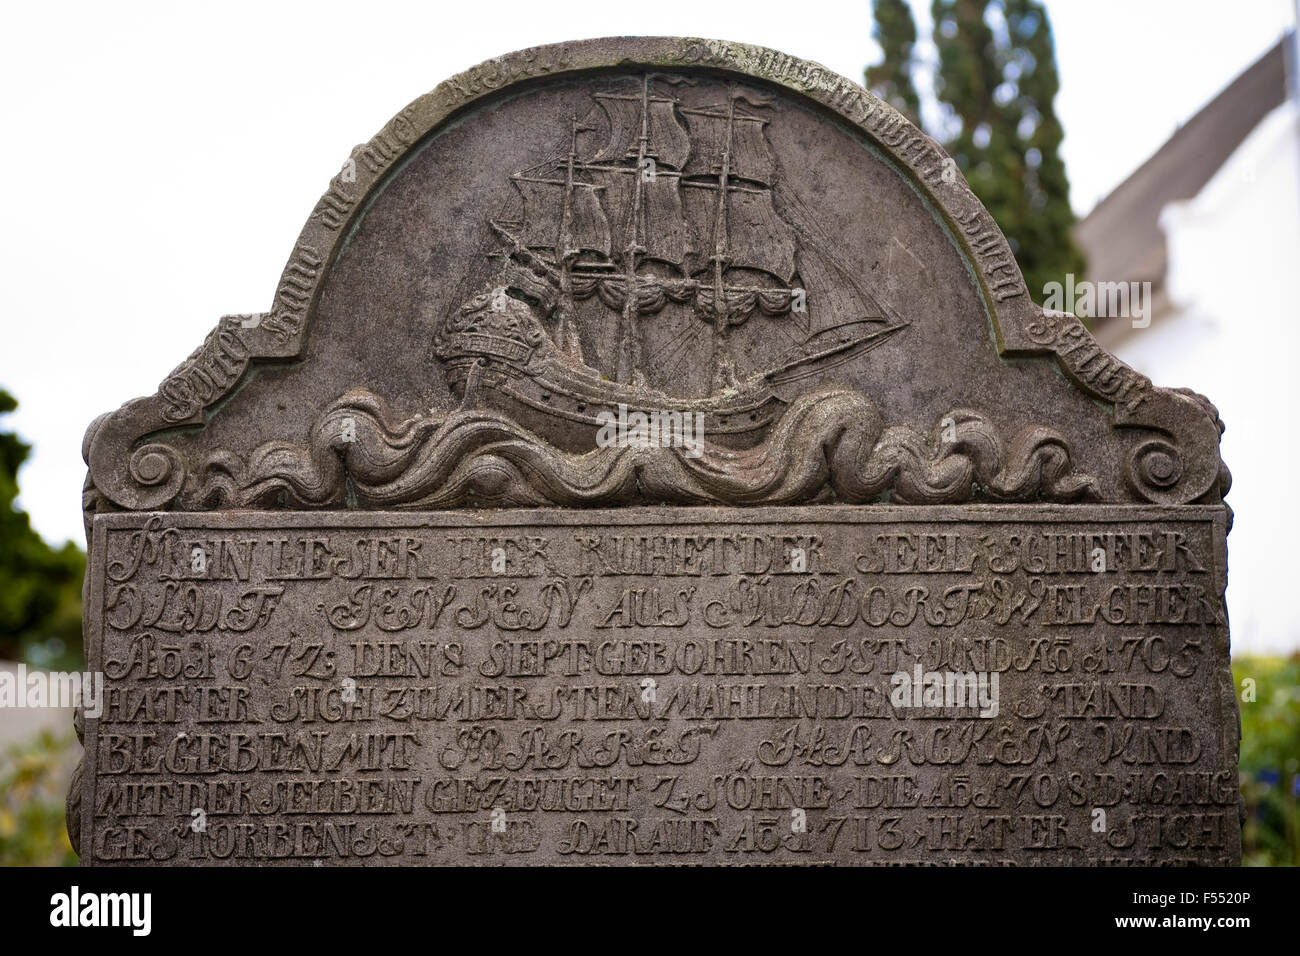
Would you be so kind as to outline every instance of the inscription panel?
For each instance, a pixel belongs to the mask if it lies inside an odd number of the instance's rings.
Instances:
[[[94,517],[90,599],[89,667],[105,675],[102,699],[86,712],[81,847],[84,864],[688,864],[1235,864],[1240,858],[1236,720],[1224,609],[1225,508],[1011,505],[585,512],[108,514]]]

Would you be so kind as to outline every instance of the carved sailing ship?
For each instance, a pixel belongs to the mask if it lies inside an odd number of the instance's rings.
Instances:
[[[501,266],[493,280],[438,327],[433,350],[446,363],[449,385],[465,407],[486,406],[503,411],[559,447],[581,451],[591,448],[602,411],[617,416],[619,404],[641,412],[700,413],[708,440],[737,449],[757,444],[790,401],[787,385],[862,355],[908,325],[866,291],[851,270],[838,263],[830,241],[817,241],[813,216],[798,216],[797,200],[780,216],[774,205],[775,163],[765,138],[764,99],[734,87],[723,105],[694,109],[653,88],[670,80],[644,75],[639,89],[592,94],[608,124],[609,138],[596,152],[580,155],[579,134],[596,129],[571,117],[567,154],[512,175],[524,209],[520,218],[490,220]],[[672,396],[646,383],[641,326],[672,302],[686,307],[709,329],[710,391],[701,397]],[[732,332],[757,314],[786,323],[798,334],[794,345],[768,368],[739,375],[731,346]],[[578,324],[577,304],[596,297],[603,308],[613,346],[601,370],[587,363]]]

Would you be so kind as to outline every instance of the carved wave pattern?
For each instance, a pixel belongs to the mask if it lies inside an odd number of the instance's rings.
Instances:
[[[622,445],[573,454],[555,448],[503,415],[479,409],[398,421],[383,398],[361,389],[345,393],[319,417],[306,446],[276,441],[259,447],[246,461],[228,451],[211,455],[187,482],[181,505],[192,510],[232,507],[338,508],[342,507],[445,508],[467,506],[587,506],[644,503],[766,505],[835,502],[858,504],[883,500],[919,504],[1028,500],[1071,501],[1096,497],[1095,478],[1075,472],[1066,440],[1046,427],[1028,427],[1004,442],[986,419],[973,410],[953,409],[926,435],[908,426],[885,426],[876,404],[852,389],[826,389],[801,395],[783,414],[760,445],[744,450],[723,449],[704,440],[694,448]]]

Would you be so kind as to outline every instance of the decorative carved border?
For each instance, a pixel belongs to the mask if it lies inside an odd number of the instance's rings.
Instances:
[[[84,502],[88,515],[98,510],[163,510],[178,497],[187,468],[176,448],[152,437],[165,430],[205,424],[209,410],[236,387],[252,363],[300,357],[322,285],[356,214],[396,162],[450,117],[511,85],[593,69],[650,67],[718,70],[763,80],[820,105],[866,135],[936,207],[972,266],[1002,355],[1051,355],[1081,392],[1112,406],[1115,426],[1156,431],[1161,436],[1137,435],[1126,464],[1126,481],[1137,499],[1162,504],[1221,500],[1228,478],[1217,451],[1221,428],[1213,405],[1191,392],[1161,389],[1102,349],[1075,316],[1045,311],[1032,301],[1006,239],[940,146],[887,104],[849,80],[817,64],[765,48],[717,40],[633,37],[591,40],[537,47],[495,58],[448,79],[398,113],[368,143],[357,148],[317,204],[297,240],[267,314],[223,317],[201,346],[163,381],[155,395],[132,401],[92,422],[82,449],[90,470]]]

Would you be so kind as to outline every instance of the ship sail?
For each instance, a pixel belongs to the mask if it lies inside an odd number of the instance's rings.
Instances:
[[[794,276],[796,244],[794,232],[774,210],[771,191],[729,186],[724,214],[726,218],[726,265],[730,268],[743,268],[761,271],[788,285]],[[686,182],[683,192],[687,219],[692,235],[692,248],[697,251],[690,264],[692,274],[708,269],[714,249],[714,233],[718,214],[718,185]]]
[[[655,158],[657,164],[680,170],[690,152],[691,140],[676,118],[674,99],[605,93],[593,96],[608,118],[610,134],[606,144],[590,161],[596,163],[619,162],[629,159],[638,159],[643,131],[647,139],[645,155]]]
[[[888,322],[885,312],[870,294],[859,286],[853,276],[814,246],[806,245],[799,254],[799,270],[801,278],[808,287],[819,290],[816,300],[816,309],[809,309],[810,324],[806,331],[816,333],[832,325],[840,325],[855,321],[871,320]]]
[[[687,116],[694,148],[682,175],[719,177],[723,164],[723,153],[726,151],[730,178],[748,180],[765,186],[771,184],[775,164],[764,138],[765,119],[739,112],[730,119],[730,139],[728,135],[729,110],[721,106],[703,110],[682,109],[683,114]]]
[[[589,172],[603,186],[604,204],[613,227],[611,239],[616,258],[620,258],[629,247],[636,246],[641,257],[682,267],[686,258],[688,235],[677,174],[660,172],[654,178],[645,178],[633,167],[593,167]],[[640,222],[635,221],[637,201],[635,191],[640,188]]]
[[[598,196],[598,187],[590,184],[574,182],[569,193],[568,249],[561,249],[566,183],[559,180],[517,176],[512,180],[522,196],[524,205],[524,223],[523,244],[532,250],[553,251],[561,258],[570,253],[591,252],[608,258],[611,252],[610,229]]]

